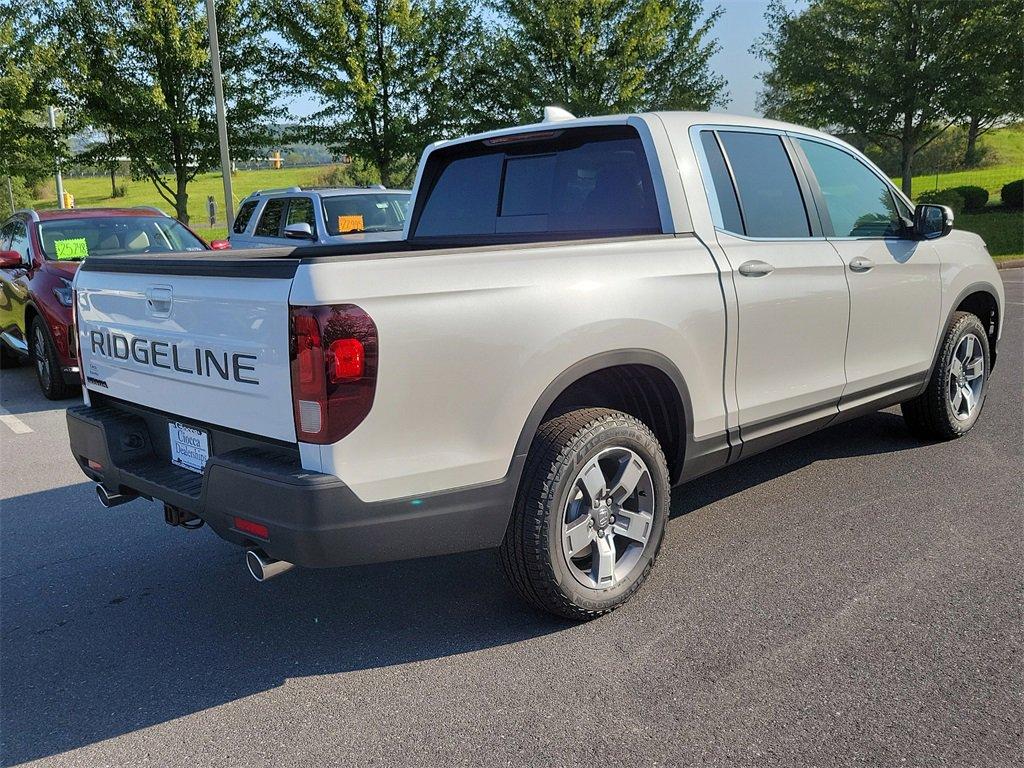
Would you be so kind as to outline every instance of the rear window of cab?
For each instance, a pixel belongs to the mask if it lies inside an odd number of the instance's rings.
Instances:
[[[633,126],[603,126],[597,127],[544,130],[510,136],[506,135],[435,150],[427,161],[420,187],[429,191],[413,216],[412,238],[524,235],[542,239],[546,236],[606,236],[661,233],[661,222],[648,159],[639,135]]]

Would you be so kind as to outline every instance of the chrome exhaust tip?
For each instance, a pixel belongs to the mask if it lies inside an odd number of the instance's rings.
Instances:
[[[97,484],[95,488],[97,496],[102,506],[109,509],[131,501],[139,496],[135,493],[120,494],[122,493],[113,493],[108,490],[101,484]]]
[[[295,564],[285,561],[272,559],[260,549],[248,549],[245,555],[245,560],[248,571],[257,582],[263,582],[287,572],[293,568]]]

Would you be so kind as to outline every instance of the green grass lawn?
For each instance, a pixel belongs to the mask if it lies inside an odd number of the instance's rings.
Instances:
[[[982,235],[995,259],[1024,258],[1024,212],[1006,210],[1000,206],[999,192],[1005,183],[1024,177],[1024,124],[984,134],[981,141],[989,147],[998,163],[988,167],[936,175],[914,176],[914,193],[969,184],[985,187],[990,193],[989,211],[976,214],[959,214],[956,227]],[[169,212],[173,211],[150,181],[135,181],[118,176],[117,183],[126,187],[126,197],[110,198],[110,182],[108,177],[64,179],[65,189],[73,194],[78,207],[151,205]],[[202,236],[209,240],[225,237],[227,232],[224,216],[222,179],[218,172],[199,175],[189,186],[189,212],[192,226]],[[236,211],[239,200],[258,189],[314,184],[328,168],[283,168],[279,170],[239,171],[232,177]],[[207,222],[206,201],[211,194],[217,202],[219,223],[211,227]],[[38,199],[34,204],[40,208],[56,208],[55,196],[51,188],[49,198]]]

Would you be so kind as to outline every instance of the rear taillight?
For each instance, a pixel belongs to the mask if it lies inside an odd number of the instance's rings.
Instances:
[[[290,346],[292,391],[297,436],[300,441],[323,444],[334,443],[352,432],[370,411],[375,394],[378,342],[376,325],[363,310],[353,304],[309,307],[290,307]]]

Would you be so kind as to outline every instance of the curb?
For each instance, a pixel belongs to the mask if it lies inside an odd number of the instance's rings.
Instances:
[[[1024,267],[1024,259],[1013,259],[1011,260],[1004,260],[995,262],[998,270],[1010,269]]]

